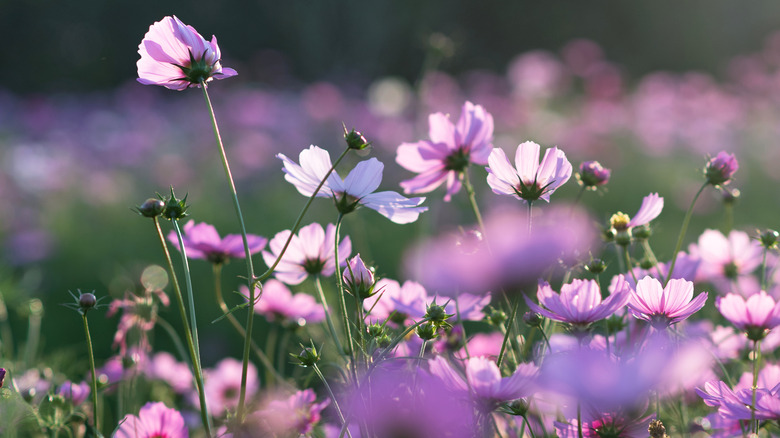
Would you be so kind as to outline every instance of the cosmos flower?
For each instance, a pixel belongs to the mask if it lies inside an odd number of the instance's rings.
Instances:
[[[160,437],[171,438],[186,438],[189,436],[187,427],[182,416],[177,410],[166,407],[164,403],[160,402],[149,402],[141,408],[138,416],[130,414],[125,416],[120,425],[115,435],[118,438],[156,438]]]
[[[551,194],[559,187],[569,180],[572,173],[572,165],[567,159],[565,153],[556,147],[547,149],[541,163],[539,161],[540,145],[529,141],[519,145],[515,155],[515,168],[511,165],[504,151],[499,148],[494,148],[490,154],[488,160],[489,165],[486,169],[488,173],[487,181],[494,193],[513,196],[527,202],[533,202],[539,199],[549,202]]]
[[[221,239],[214,226],[204,223],[196,223],[191,219],[183,227],[183,239],[188,258],[196,259],[205,259],[212,263],[219,264],[226,262],[229,258],[245,258],[245,252],[241,234],[230,234]],[[255,254],[264,248],[267,242],[266,238],[259,236],[248,234],[247,239],[251,255]],[[176,232],[171,230],[167,239],[179,250],[179,244]]]
[[[216,368],[204,370],[204,389],[206,397],[208,411],[216,417],[222,416],[229,410],[235,409],[238,405],[243,365],[241,361],[230,357],[227,357],[218,362]],[[260,385],[257,368],[250,362],[248,366],[246,389],[246,396],[249,400],[258,392]],[[193,400],[197,400],[197,393],[192,393]]]
[[[415,177],[400,183],[406,194],[431,192],[442,184],[446,185],[445,201],[449,201],[452,195],[461,189],[461,176],[471,163],[485,165],[488,161],[488,157],[492,149],[493,118],[483,107],[467,101],[464,103],[460,117],[456,125],[451,122],[448,116],[442,113],[434,113],[429,116],[429,136],[431,140],[424,140],[414,143],[403,143],[397,148],[396,162],[405,169],[420,174]]]
[[[189,366],[185,363],[177,361],[173,355],[164,351],[155,354],[146,364],[144,371],[147,376],[152,379],[159,379],[169,384],[176,393],[181,394],[188,393],[193,387],[193,380],[191,371]]]
[[[316,275],[331,276],[335,271],[335,225],[328,223],[326,231],[319,223],[313,223],[301,228],[297,235],[293,236],[288,247],[281,260],[275,268],[274,275],[278,280],[291,285],[299,284],[310,275]],[[270,251],[263,251],[262,255],[266,264],[271,267],[277,259],[291,233],[289,229],[276,234],[269,244]],[[339,244],[339,264],[344,265],[345,261],[352,251],[350,236],[345,236]]]
[[[89,384],[86,382],[81,382],[77,384],[70,381],[66,381],[58,388],[57,394],[62,396],[71,401],[75,407],[84,402],[88,397],[91,391]]]
[[[706,301],[708,295],[705,291],[693,299],[693,283],[682,279],[671,279],[664,288],[660,281],[648,276],[638,281],[636,290],[632,292],[627,305],[632,315],[637,318],[649,322],[655,329],[664,329],[687,318],[702,308]]]
[[[721,185],[729,184],[734,174],[739,168],[738,162],[735,156],[724,151],[720,151],[716,157],[710,159],[707,163],[704,169],[704,173],[708,183],[716,186]]]
[[[321,412],[330,404],[330,398],[316,404],[316,393],[311,389],[304,389],[287,396],[276,397],[268,402],[263,408],[252,414],[252,421],[257,422],[260,427],[259,431],[255,431],[256,436],[292,436],[307,435],[311,433],[313,428],[321,419]]]
[[[715,304],[722,315],[739,329],[747,333],[748,338],[755,341],[763,339],[770,330],[780,325],[780,302],[777,302],[763,290],[758,293],[752,295],[746,300],[740,295],[731,293],[723,297],[718,297]]]
[[[426,211],[428,207],[418,207],[426,198],[407,198],[393,191],[375,192],[382,180],[384,165],[375,158],[360,162],[343,181],[335,171],[331,173],[322,187],[317,193],[317,197],[327,197],[332,198],[341,214],[346,214],[362,206],[375,210],[395,223],[404,224],[416,221],[420,213]],[[299,153],[300,165],[291,160],[282,153],[276,156],[284,162],[285,179],[293,185],[303,196],[311,196],[332,166],[329,153],[325,150],[313,145]]]
[[[200,82],[208,82],[214,78],[221,79],[237,75],[236,70],[221,67],[221,54],[215,35],[209,43],[191,26],[185,25],[175,16],[166,16],[162,20],[151,25],[140,45],[138,52],[142,57],[137,61],[138,75],[138,82],[147,85],[160,85],[170,89],[181,91],[189,87],[199,86]]]
[[[594,190],[599,186],[605,185],[609,180],[611,174],[611,170],[603,167],[598,161],[588,161],[580,163],[579,170],[576,176],[578,181],[583,187]]]
[[[286,325],[299,326],[318,323],[324,320],[325,316],[323,309],[312,296],[305,293],[298,293],[294,294],[280,281],[272,279],[264,283],[262,299],[258,300],[254,307],[255,312],[266,316],[269,321],[278,321]],[[243,285],[240,288],[242,294],[248,296],[248,287]]]
[[[759,288],[757,284],[749,285],[758,282],[749,275],[762,263],[763,250],[759,242],[753,239],[744,231],[733,230],[726,236],[717,230],[707,229],[700,235],[697,244],[690,246],[689,253],[702,259],[699,271],[699,279],[713,283],[723,293],[731,291],[734,284],[738,284],[737,290],[742,293]]]

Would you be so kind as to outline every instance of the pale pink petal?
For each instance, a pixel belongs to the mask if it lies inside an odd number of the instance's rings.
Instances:
[[[448,116],[442,113],[434,113],[429,115],[429,137],[433,143],[442,143],[447,145],[449,149],[455,149],[455,128]]]
[[[630,221],[628,225],[630,227],[634,227],[646,224],[660,215],[664,205],[664,200],[656,193],[651,193],[651,194],[643,198],[642,204],[639,210],[636,214]]]
[[[363,197],[360,202],[367,207],[375,210],[392,221],[399,224],[404,224],[413,222],[417,220],[420,213],[427,211],[428,207],[418,207],[425,199],[424,197],[412,198],[407,198],[395,192],[389,191],[373,193]]]
[[[384,165],[374,157],[368,160],[359,162],[344,180],[344,189],[346,193],[360,199],[376,190],[381,182]]]
[[[534,142],[528,141],[519,145],[516,151],[515,158],[515,165],[520,179],[527,185],[533,184],[537,177],[537,173],[539,166],[539,160],[540,146]]]

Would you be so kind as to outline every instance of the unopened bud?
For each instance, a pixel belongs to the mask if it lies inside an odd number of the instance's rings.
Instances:
[[[347,133],[346,126],[344,126],[344,137],[348,147],[355,150],[362,150],[367,148],[370,144],[364,136],[360,132],[353,129]]]
[[[717,156],[709,160],[704,169],[704,174],[708,183],[714,185],[721,185],[728,184],[739,166],[736,158],[733,154],[729,154],[722,150]]]
[[[145,217],[151,218],[161,215],[165,207],[165,203],[161,199],[153,198],[149,198],[139,206],[136,207],[136,211],[141,215]]]
[[[586,161],[581,164],[579,168],[579,173],[577,173],[577,178],[580,184],[585,188],[594,189],[598,186],[605,185],[609,180],[611,173],[610,169],[603,168],[598,161]]]
[[[762,246],[768,250],[775,249],[778,247],[778,243],[780,240],[780,233],[774,230],[769,229],[759,234],[759,239]]]
[[[539,314],[534,312],[529,311],[524,314],[522,318],[524,323],[532,327],[540,327],[543,321],[543,317]]]
[[[437,334],[435,325],[429,322],[427,322],[417,327],[416,332],[421,339],[425,341],[431,340],[436,338]]]
[[[79,296],[79,307],[85,311],[94,307],[97,303],[96,296],[92,293],[84,293]]]

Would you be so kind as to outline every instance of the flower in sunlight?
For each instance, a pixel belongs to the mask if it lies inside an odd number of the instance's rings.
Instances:
[[[324,310],[311,295],[302,292],[293,294],[285,284],[278,280],[270,279],[263,286],[262,299],[258,300],[254,306],[254,311],[265,316],[270,321],[276,321],[288,326],[302,326],[306,324],[313,324],[323,321],[325,317]],[[244,296],[248,296],[248,286],[240,285],[240,291]]]
[[[513,167],[503,150],[495,147],[490,154],[488,160],[489,165],[486,169],[488,173],[487,181],[494,193],[513,196],[527,202],[533,202],[539,199],[549,202],[551,194],[559,187],[568,181],[572,173],[572,166],[564,152],[555,147],[547,149],[541,162],[539,161],[540,147],[537,143],[527,141],[518,146],[515,156],[515,167]]]
[[[683,279],[671,279],[664,288],[660,281],[648,276],[638,281],[636,291],[633,291],[627,305],[632,315],[637,318],[649,322],[655,329],[664,329],[687,318],[702,308],[706,301],[708,294],[704,292],[693,298],[694,283]]]
[[[221,54],[215,35],[209,43],[191,26],[183,24],[176,16],[166,16],[162,20],[151,25],[140,45],[138,52],[142,57],[137,61],[138,75],[138,82],[147,85],[160,85],[167,88],[180,91],[210,81],[214,78],[221,79],[237,75],[235,70],[221,66]]]
[[[177,410],[166,407],[164,403],[160,402],[149,402],[141,408],[138,416],[127,414],[121,422],[119,428],[116,432],[115,438],[155,438],[159,437],[172,438],[187,438],[189,435],[188,430],[183,417]]]
[[[241,234],[230,234],[221,239],[214,226],[204,223],[196,223],[191,220],[183,226],[183,239],[188,258],[203,259],[215,264],[222,264],[232,258],[245,258],[245,251]],[[251,254],[255,254],[264,248],[267,242],[266,238],[260,236],[248,234],[247,239]],[[178,250],[179,244],[176,232],[171,230],[167,238]]]

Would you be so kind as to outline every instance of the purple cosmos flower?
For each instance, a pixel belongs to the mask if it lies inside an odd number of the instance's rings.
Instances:
[[[227,357],[220,361],[214,369],[204,370],[204,389],[209,412],[216,417],[223,415],[228,411],[237,407],[239,400],[239,394],[242,377],[242,362],[233,358]],[[256,367],[250,362],[247,374],[246,395],[250,399],[258,392],[260,384]],[[191,393],[193,400],[197,400],[197,394]]]
[[[269,321],[276,321],[286,325],[299,326],[321,322],[325,317],[324,310],[311,295],[300,293],[293,294],[281,281],[271,279],[264,284],[262,297],[254,306],[255,312],[266,316]],[[248,297],[248,287],[241,286],[241,293]]]
[[[216,264],[221,264],[232,258],[245,258],[245,252],[241,234],[230,234],[221,239],[214,226],[204,223],[196,223],[191,219],[183,227],[184,234],[183,239],[188,258],[196,259],[204,259]],[[247,234],[247,239],[251,255],[255,254],[264,248],[267,242],[266,238],[260,236]],[[171,231],[168,236],[169,241],[179,250],[179,242],[175,232]]]
[[[697,245],[691,245],[690,250],[691,254],[701,259],[701,265],[699,271],[700,279],[714,284],[722,292],[731,292],[734,280],[740,285],[742,281],[755,283],[756,281],[750,275],[762,262],[763,249],[758,241],[751,239],[749,235],[742,231],[732,230],[726,238],[720,231],[710,229],[704,231],[699,238]],[[759,288],[746,285],[746,289],[755,290]]]
[[[276,397],[268,402],[263,408],[252,414],[252,421],[256,421],[261,429],[255,431],[256,436],[292,436],[307,435],[311,433],[314,426],[321,420],[321,412],[330,404],[330,398],[316,404],[316,393],[311,389],[306,389],[287,396]]]
[[[547,149],[541,163],[539,161],[540,145],[529,141],[519,145],[515,155],[515,168],[511,165],[504,151],[499,148],[494,148],[490,154],[488,160],[489,165],[486,169],[489,173],[487,181],[494,193],[513,196],[527,202],[532,202],[541,198],[548,202],[552,193],[569,179],[572,173],[572,165],[567,159],[565,153],[556,147]]]
[[[275,277],[285,283],[293,285],[299,284],[310,275],[316,275],[331,276],[335,271],[335,225],[328,223],[326,231],[319,223],[313,223],[300,229],[299,233],[292,237],[288,248],[275,270]],[[277,259],[290,235],[291,230],[285,230],[276,234],[269,244],[270,252],[263,250],[262,255],[266,264],[271,267]],[[346,235],[339,244],[339,264],[344,265],[345,261],[351,252],[351,239]]]
[[[747,333],[748,338],[755,341],[763,339],[770,330],[780,325],[780,303],[776,301],[764,291],[760,292],[751,296],[746,300],[740,295],[731,293],[723,297],[718,297],[715,304],[721,314],[739,329]]]
[[[87,382],[83,382],[76,384],[70,381],[66,381],[58,388],[57,394],[72,402],[74,406],[78,406],[86,400],[91,392],[89,384]]]
[[[408,309],[415,309],[415,317],[425,312],[425,304],[428,297],[426,290],[421,284],[413,281],[405,281],[402,287],[399,282],[391,279],[384,278],[377,281],[375,288],[376,293],[372,296],[363,301],[364,308],[368,314],[367,319],[374,321],[384,321],[393,314],[390,324],[403,324],[409,318]]]
[[[656,279],[648,276],[638,281],[636,290],[632,292],[627,305],[632,315],[637,318],[649,322],[655,329],[664,329],[671,325],[684,320],[704,306],[708,295],[706,292],[699,294],[694,300],[693,295],[693,282],[680,279],[671,279],[665,287]]]
[[[606,185],[611,175],[611,170],[603,167],[598,161],[585,161],[579,167],[579,171],[577,175],[577,179],[583,187],[595,190],[598,186]]]
[[[161,437],[170,438],[186,438],[189,436],[187,427],[182,416],[177,410],[166,407],[164,403],[160,402],[149,402],[141,408],[138,416],[131,415],[126,415],[120,423],[119,429],[117,431],[115,437],[120,438],[157,438]]]
[[[426,198],[407,198],[393,191],[375,192],[381,182],[384,165],[375,158],[360,162],[343,181],[336,172],[332,172],[325,183],[317,194],[318,197],[328,197],[333,198],[341,214],[349,213],[361,205],[375,210],[395,223],[404,224],[416,221],[420,213],[426,211],[428,207],[418,207]],[[299,192],[305,196],[311,196],[328,171],[332,166],[329,153],[325,150],[313,145],[299,154],[300,165],[295,163],[283,154],[276,154],[284,163],[285,179],[296,187]]]
[[[488,161],[488,156],[492,150],[493,118],[483,107],[467,101],[463,106],[457,125],[454,125],[444,113],[434,113],[429,116],[429,136],[431,140],[425,140],[414,143],[402,143],[397,150],[396,162],[405,169],[420,174],[413,178],[400,183],[406,194],[431,192],[442,184],[446,184],[445,201],[449,201],[452,195],[458,192],[461,186],[461,176],[471,163],[485,165]]]
[[[717,156],[709,160],[704,169],[704,173],[708,183],[716,186],[721,185],[729,184],[734,174],[738,169],[738,162],[735,156],[724,151],[720,151]]]
[[[236,70],[221,67],[221,54],[215,35],[209,43],[192,27],[184,24],[175,16],[166,16],[162,20],[151,25],[140,45],[138,51],[141,57],[137,62],[138,74],[138,82],[148,85],[160,85],[170,89],[181,91],[189,87],[199,86],[200,82],[209,82],[212,78],[221,79],[237,75]]]
[[[631,288],[623,275],[619,275],[609,297],[602,301],[600,288],[596,280],[587,280],[575,279],[570,283],[562,286],[560,294],[555,293],[547,282],[540,283],[537,292],[537,297],[543,308],[535,304],[528,298],[524,297],[531,310],[553,320],[571,324],[580,328],[584,328],[594,322],[608,317],[626,304],[630,297]]]

